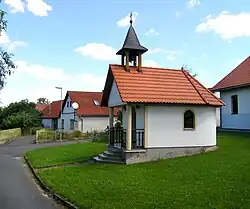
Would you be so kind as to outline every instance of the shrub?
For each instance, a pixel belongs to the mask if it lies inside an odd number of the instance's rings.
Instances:
[[[42,129],[42,127],[33,127],[31,128],[30,129],[30,133],[31,135],[35,135],[37,133],[35,132]]]
[[[108,143],[109,139],[109,135],[104,133],[105,132],[101,132],[100,134],[99,132],[99,142]]]
[[[82,134],[82,132],[78,130],[77,130],[73,132],[74,137],[77,138],[81,138]]]
[[[51,141],[56,140],[56,135],[55,131],[51,130],[42,129],[38,130],[36,132],[36,140],[39,141],[46,141],[44,140]]]

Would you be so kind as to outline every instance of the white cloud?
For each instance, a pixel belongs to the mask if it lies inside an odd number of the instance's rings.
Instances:
[[[156,62],[153,60],[144,60],[143,62],[143,66],[148,67],[160,67],[160,65]]]
[[[236,64],[237,66],[241,64],[246,58],[246,57],[242,58],[238,58],[236,61]]]
[[[179,55],[183,54],[183,51],[175,50],[169,50],[162,48],[153,48],[149,49],[147,53],[148,55],[158,53],[163,53],[169,61],[174,61]]]
[[[160,34],[153,28],[150,29],[150,30],[145,33],[145,35],[150,36],[157,36]]]
[[[213,31],[224,39],[230,39],[242,37],[249,37],[250,35],[250,27],[248,27],[250,20],[250,13],[246,13],[232,14],[226,11],[222,11],[218,16],[214,17],[212,17],[212,15],[205,17],[204,22],[203,22],[196,26],[195,32],[202,33]]]
[[[181,14],[178,10],[175,14],[175,15],[177,18],[180,17]]]
[[[27,8],[29,12],[33,13],[36,16],[48,16],[48,12],[52,11],[52,6],[47,3],[43,0],[8,0],[4,0],[4,3],[8,5],[11,13],[15,13],[20,12],[24,13],[25,12],[25,8]],[[25,5],[23,1],[25,1],[26,4]]]
[[[85,45],[77,48],[76,47],[75,51],[80,53],[83,56],[88,56],[96,60],[110,61],[117,60],[118,58],[118,56],[116,54],[117,50],[113,48],[112,47],[102,43],[89,43]]]
[[[8,51],[11,51],[12,52],[16,50],[16,48],[21,47],[26,47],[28,44],[26,42],[22,41],[13,41],[9,43],[8,47]]]
[[[130,13],[124,17],[116,22],[119,27],[127,27],[130,23]],[[139,14],[138,12],[133,12],[133,18],[132,16],[133,21],[133,25],[136,21],[136,19]]]
[[[148,50],[147,54],[152,54],[156,53],[163,52],[166,50],[162,48],[152,48]]]
[[[52,6],[48,4],[42,0],[26,0],[27,4],[28,11],[29,11],[35,15],[38,16],[48,16],[48,12],[52,11]]]
[[[9,36],[5,33],[7,32],[2,31],[0,37],[0,44],[9,44],[10,42]]]
[[[7,32],[2,31],[4,32],[1,32],[0,39],[0,45],[7,48],[9,52],[10,50],[11,52],[15,51],[15,49],[19,47],[23,47],[27,46],[27,43],[23,41],[11,41],[9,37],[6,33]]]
[[[67,90],[92,91],[102,91],[104,87],[106,75],[96,75],[89,73],[85,72],[79,73],[66,72],[64,69],[44,66],[39,64],[30,64],[25,61],[21,60],[16,62],[17,68],[14,74],[8,77],[6,86],[0,93],[0,100],[5,106],[11,102],[18,101],[22,99],[28,99],[35,102],[37,98],[42,97],[46,97],[51,101],[60,99],[60,94],[59,90],[55,89],[55,86],[61,86],[63,89],[63,97]]]
[[[165,50],[166,58],[170,61],[174,61],[177,57],[178,56],[184,53],[182,51],[172,50]]]
[[[8,5],[11,13],[15,13],[20,12],[24,13],[24,5],[22,1],[20,0],[4,0],[4,3]]]
[[[188,0],[187,5],[188,8],[193,8],[199,6],[201,4],[200,0]]]

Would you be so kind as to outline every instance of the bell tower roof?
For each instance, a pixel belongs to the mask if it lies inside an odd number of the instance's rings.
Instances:
[[[125,39],[123,46],[116,54],[118,55],[122,55],[124,54],[126,50],[135,50],[141,53],[142,54],[149,50],[141,45],[134,29],[132,23],[133,23],[132,18],[132,14],[131,12],[130,19],[130,26]]]

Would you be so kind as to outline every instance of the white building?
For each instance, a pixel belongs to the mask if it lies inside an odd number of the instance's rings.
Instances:
[[[109,153],[104,153],[96,157],[95,160],[104,162],[113,159],[111,155],[117,152],[121,153],[121,162],[129,164],[129,163],[142,162],[191,154],[213,149],[216,147],[216,107],[222,106],[223,102],[188,73],[184,70],[178,70],[147,67],[142,67],[142,54],[148,50],[141,46],[131,23],[123,48],[116,53],[122,57],[122,65],[109,65],[109,68],[102,99],[101,105],[110,109],[110,125],[111,129],[110,134]],[[115,107],[119,107],[123,109],[123,129],[112,128],[113,114]],[[132,67],[128,64],[132,62]]]
[[[225,129],[246,130],[250,130],[250,110],[249,106],[250,102],[250,57],[248,57],[238,66],[220,81],[212,88],[212,91],[220,93],[220,98],[224,101],[225,105],[221,107],[220,114],[220,128]]]
[[[98,131],[104,131],[109,124],[109,112],[108,108],[100,106],[100,101],[102,97],[102,92],[92,92],[72,91],[68,91],[65,97],[63,104],[63,110],[61,120],[62,118],[62,129],[65,131],[75,130],[79,130],[82,132],[91,132],[95,130]],[[77,102],[79,106],[78,110],[73,110],[72,103]]]

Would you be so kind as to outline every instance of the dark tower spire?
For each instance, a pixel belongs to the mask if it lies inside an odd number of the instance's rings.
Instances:
[[[129,62],[132,62],[134,66],[137,66],[137,56],[138,58],[138,69],[140,72],[141,68],[141,55],[147,51],[148,49],[142,46],[141,45],[134,29],[132,24],[133,22],[132,17],[132,13],[130,13],[130,26],[128,31],[123,45],[121,49],[115,54],[120,55],[121,55],[122,59],[122,63],[120,64],[124,65],[124,58],[126,58],[126,62],[125,69],[128,70],[129,70]]]

